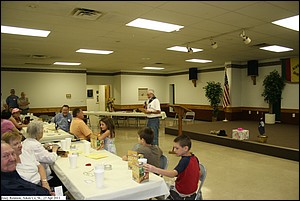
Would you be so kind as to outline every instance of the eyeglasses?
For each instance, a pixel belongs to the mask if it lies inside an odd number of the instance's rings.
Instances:
[[[2,155],[1,154],[1,158],[6,159],[4,160],[8,160],[10,156],[14,157],[14,159],[16,155],[15,152],[10,152],[12,153],[6,153]]]

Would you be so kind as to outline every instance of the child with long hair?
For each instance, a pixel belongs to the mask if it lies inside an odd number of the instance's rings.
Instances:
[[[99,121],[100,127],[100,135],[97,136],[98,140],[103,140],[104,142],[104,149],[112,153],[116,154],[116,147],[114,142],[115,136],[115,126],[112,118],[108,117],[104,117]]]

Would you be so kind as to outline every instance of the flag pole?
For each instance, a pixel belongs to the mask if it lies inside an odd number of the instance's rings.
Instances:
[[[226,117],[226,109],[229,104],[230,106],[230,100],[229,89],[229,85],[227,75],[227,71],[226,73],[227,69],[225,64],[224,70],[225,74],[224,72],[224,83],[223,96],[222,98],[223,108],[225,120],[224,118],[223,122],[228,122],[227,118]]]

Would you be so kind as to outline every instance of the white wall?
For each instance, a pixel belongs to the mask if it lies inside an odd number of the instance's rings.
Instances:
[[[111,78],[116,76],[108,76],[92,75],[87,75],[87,84],[90,85],[112,85],[114,84],[114,80]]]
[[[2,98],[6,98],[9,94],[11,88],[14,88],[16,92],[16,95],[20,96],[20,94],[23,90],[25,92],[30,100],[30,108],[51,107],[60,107],[64,104],[67,104],[72,107],[77,106],[86,106],[86,73],[67,73],[33,72],[25,72],[5,71],[1,71],[1,86]],[[66,99],[66,94],[71,94],[71,99]]]
[[[142,75],[144,76],[128,75],[121,75],[121,103],[122,105],[135,104],[142,104],[145,102],[143,101],[138,101],[138,88],[146,88],[153,89],[155,92],[156,97],[158,98],[161,103],[167,103],[169,98],[168,97],[169,90],[165,83],[166,77],[162,76],[148,76]]]
[[[223,84],[224,75],[223,72],[219,71],[213,71],[215,72],[199,73],[198,74],[198,78],[196,87],[195,88],[191,80],[189,80],[189,75],[187,74],[167,77],[167,82],[166,86],[169,86],[169,84],[175,84],[175,104],[192,104],[205,105],[209,105],[209,102],[205,96],[205,92],[203,88],[205,86],[206,86],[208,81],[212,81],[219,82]]]
[[[113,76],[112,81],[113,79],[114,83],[112,87],[113,92],[112,93],[112,97],[115,98],[115,104],[120,105],[121,105],[121,75],[116,75],[118,76]]]
[[[194,87],[192,82],[188,78],[188,74],[172,76],[125,75],[105,76],[87,75],[83,73],[59,73],[37,72],[25,72],[1,71],[1,84],[2,98],[6,98],[9,94],[10,88],[15,88],[18,96],[23,91],[27,94],[31,102],[30,108],[41,107],[61,107],[64,103],[73,106],[86,106],[86,93],[87,85],[106,85],[108,84],[112,86],[112,97],[116,98],[115,103],[119,105],[142,104],[144,101],[138,101],[138,87],[145,87],[154,89],[156,95],[161,103],[169,103],[169,84],[175,84],[175,103],[180,104],[187,104],[210,105],[205,95],[204,87],[208,81],[220,82],[223,88],[224,80],[224,71],[200,72],[198,75],[197,87]],[[265,76],[275,69],[281,73],[281,65],[274,65],[276,66],[259,67],[259,76],[256,77],[256,84],[254,86],[250,76],[247,76],[247,69],[232,68],[228,68],[227,72],[229,83],[232,107],[259,107],[268,108],[268,104],[264,102],[263,98],[261,94],[263,90],[262,84]],[[299,83],[295,84],[286,83],[282,96],[281,108],[286,109],[299,109]],[[72,99],[66,99],[67,92],[72,95]]]

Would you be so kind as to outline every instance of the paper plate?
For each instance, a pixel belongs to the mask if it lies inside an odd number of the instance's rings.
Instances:
[[[86,156],[86,157],[94,159],[99,159],[107,157],[107,155],[105,155],[97,153],[92,153],[84,156]]]

